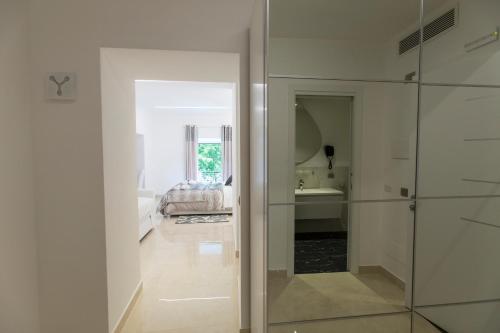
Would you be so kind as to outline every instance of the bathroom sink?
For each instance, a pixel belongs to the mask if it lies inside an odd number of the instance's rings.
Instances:
[[[304,189],[295,189],[295,195],[298,196],[342,196],[345,194],[341,191],[333,188],[308,188]]]

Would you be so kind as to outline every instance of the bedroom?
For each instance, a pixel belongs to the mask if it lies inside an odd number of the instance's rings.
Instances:
[[[154,212],[144,210],[139,213],[143,216],[148,215],[159,217],[154,222],[146,218],[141,219],[141,240],[152,228],[154,223],[160,224],[162,219],[175,219],[175,224],[184,224],[204,222],[211,223],[230,220],[232,213],[233,201],[232,188],[237,185],[233,181],[233,167],[236,150],[233,144],[233,123],[235,99],[234,85],[230,83],[178,82],[138,80],[135,84],[136,93],[137,178],[139,193],[139,202],[144,201],[153,202],[142,198],[154,198]]]
[[[216,307],[228,314],[235,314],[224,319],[228,326],[237,326],[236,297],[231,291],[236,285],[234,265],[237,261],[235,242],[236,236],[233,188],[236,184],[236,147],[233,143],[233,119],[236,115],[236,91],[234,83],[135,80],[136,111],[136,139],[138,202],[143,280],[148,289],[143,292],[144,304],[157,299],[175,309],[182,307],[191,316],[197,316],[197,303]],[[202,281],[197,281],[200,275],[212,281],[216,276],[225,287],[216,292]],[[141,311],[134,311],[124,327],[124,332],[133,331]],[[166,316],[173,322],[176,311],[162,311],[161,322]],[[143,304],[142,311],[159,311],[165,308],[151,310]],[[192,282],[189,278],[178,279],[182,276],[193,276]],[[156,325],[156,320],[150,320],[148,325]]]

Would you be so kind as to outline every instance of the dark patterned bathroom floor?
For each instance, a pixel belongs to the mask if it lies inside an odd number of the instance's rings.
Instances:
[[[331,233],[299,233],[295,235],[295,274],[320,273],[339,272],[343,272],[347,271],[347,232],[333,232]]]

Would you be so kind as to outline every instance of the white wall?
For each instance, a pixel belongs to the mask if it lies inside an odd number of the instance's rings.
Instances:
[[[216,130],[218,137],[220,137],[220,125],[231,125],[231,113],[205,114],[201,112],[185,114],[181,112],[167,112],[155,110],[142,111],[147,119],[150,127],[144,130],[146,146],[146,188],[154,190],[157,195],[163,194],[178,183],[185,180],[185,142],[184,138],[185,134],[184,128],[186,124],[196,125],[200,127],[209,127]]]
[[[39,332],[38,299],[38,266],[36,252],[36,235],[34,190],[32,144],[32,124],[30,112],[30,104],[28,42],[28,1],[7,0],[0,3],[0,167],[0,304],[0,332],[33,333]]]
[[[416,128],[418,95],[416,85],[399,85],[388,86],[385,91],[384,102],[384,112],[383,116],[384,122],[383,151],[384,165],[383,178],[383,198],[396,198],[400,193],[400,188],[407,188],[410,196],[415,193]],[[411,281],[411,276],[408,275],[411,269],[412,238],[410,234],[413,229],[413,215],[408,208],[409,203],[398,203],[384,204],[380,227],[380,237],[381,241],[378,250],[380,254],[380,265],[403,281]]]
[[[384,67],[380,65],[384,63],[384,53],[382,48],[377,43],[360,43],[345,41],[338,41],[322,39],[270,38],[269,55],[269,73],[273,75],[301,75],[307,77],[349,78],[381,78],[384,74]],[[342,64],[342,66],[336,66],[333,64]]]
[[[241,121],[248,124],[248,29],[253,1],[217,0],[213,1],[185,0],[138,2],[134,0],[84,1],[32,0],[30,8],[32,76],[35,156],[37,186],[37,223],[39,230],[39,256],[42,263],[40,274],[41,314],[42,332],[102,333],[108,331],[105,221],[102,149],[100,78],[100,47],[115,47],[227,52],[239,53]],[[47,103],[43,96],[44,84],[42,77],[48,71],[75,71],[78,77],[78,100],[74,103]],[[244,191],[242,195],[242,232],[248,231],[249,193]],[[242,127],[241,157],[248,156],[248,131]],[[243,252],[248,250],[248,240],[242,239],[242,266],[248,272],[249,263]],[[248,184],[248,161],[242,161],[242,184]],[[243,289],[248,296],[248,275],[242,274]],[[244,311],[242,319],[244,328],[249,323],[248,312]],[[202,72],[211,72],[205,67]]]
[[[146,188],[154,190],[157,195],[161,195],[180,182],[186,180],[185,169],[185,125],[197,125],[199,129],[199,137],[220,138],[220,126],[232,124],[233,110],[203,110],[197,109],[191,110],[185,109],[169,110],[150,108],[137,108],[137,132],[145,135],[145,166]],[[233,103],[233,97],[229,95],[229,104]]]
[[[104,50],[101,55],[102,122],[105,208],[106,242],[108,310],[109,331],[113,333],[128,304],[141,283],[141,278],[139,258],[137,189],[136,176],[136,146],[135,123],[134,83],[123,69],[120,62],[114,58],[112,53]]]
[[[108,331],[107,305],[104,191],[102,156],[99,56],[100,35],[102,2],[94,1],[79,2],[43,1],[32,0],[31,5],[31,47],[33,106],[36,178],[37,217],[40,269],[40,306],[41,332],[63,332],[72,331],[76,333],[92,332],[101,333]],[[74,103],[49,103],[44,98],[44,74],[50,71],[75,71],[78,76],[78,100]]]

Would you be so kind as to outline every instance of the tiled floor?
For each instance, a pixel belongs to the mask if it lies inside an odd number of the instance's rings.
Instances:
[[[270,319],[270,323],[276,323],[365,315],[406,311],[404,290],[392,280],[384,275],[377,273],[353,274],[349,272],[331,273],[307,274],[295,275],[292,279],[288,279],[284,273],[277,273],[270,272],[269,276],[268,287]]]
[[[333,333],[337,332],[346,333],[411,333],[412,320],[410,313],[403,313],[399,314],[383,315],[378,316],[350,319],[341,319],[318,321],[302,323],[279,325],[273,325],[269,327],[268,333],[288,333],[292,332],[303,333]],[[424,319],[415,314],[413,326],[413,333],[440,333],[440,331],[431,325]]]
[[[165,219],[141,244],[141,262],[144,287],[141,295],[131,313],[121,333],[238,333],[237,266],[234,249],[233,223],[175,225],[174,219]],[[270,274],[269,286],[270,308],[270,320],[274,323],[318,319],[383,312],[405,311],[403,291],[389,279],[379,274],[324,273],[320,274],[300,274],[290,281],[283,276]],[[322,320],[299,324],[271,325],[269,333],[289,332],[317,333],[337,331],[348,333],[354,332],[375,333],[409,333],[409,313],[359,319]],[[417,320],[418,333],[436,333],[434,329]]]
[[[269,333],[330,333],[334,332],[351,333],[411,333],[412,317],[404,301],[405,297],[404,290],[390,278],[383,274],[375,272],[360,274],[353,274],[349,272],[333,273],[307,274],[296,275],[291,279],[287,279],[285,273],[270,272],[268,284],[270,320]],[[420,316],[414,315],[413,333],[436,333],[440,332]]]
[[[121,333],[195,333],[199,332],[216,333],[238,333],[237,264],[235,256],[233,229],[232,222],[227,223],[175,225],[174,219],[165,219],[141,244],[141,263],[143,283],[143,291],[136,305],[133,309]]]

